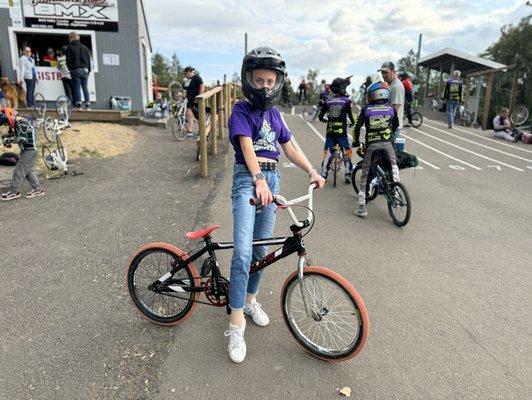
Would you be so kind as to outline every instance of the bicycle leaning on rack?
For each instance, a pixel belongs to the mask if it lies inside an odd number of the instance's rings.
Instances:
[[[455,120],[455,124],[458,125],[459,124],[466,127],[470,127],[473,121],[472,120],[472,113],[467,110],[463,104],[460,104],[459,106],[455,108],[455,114],[454,116]]]
[[[374,200],[379,193],[384,196],[387,202],[389,213],[395,225],[399,227],[405,226],[409,221],[411,214],[411,203],[409,194],[404,184],[400,182],[394,182],[392,177],[391,168],[386,167],[384,170],[382,165],[389,164],[386,153],[380,150],[373,153],[373,157],[366,182],[366,202]],[[362,159],[353,170],[352,175],[352,183],[354,191],[358,195],[361,183],[362,167]],[[408,168],[398,159],[398,165],[399,169]]]
[[[342,361],[350,359],[362,350],[369,334],[369,320],[365,305],[356,290],[340,275],[325,267],[309,265],[303,237],[310,232],[314,224],[313,197],[314,183],[309,188],[308,194],[289,201],[282,196],[274,196],[274,202],[281,209],[286,209],[293,223],[290,227],[293,236],[253,240],[253,246],[274,245],[282,246],[250,266],[250,275],[294,253],[299,257],[296,270],[288,276],[281,291],[281,306],[284,319],[291,334],[311,355],[327,361]],[[126,272],[127,289],[136,308],[150,321],[163,325],[174,325],[189,317],[198,303],[224,308],[230,313],[228,298],[230,282],[221,274],[215,251],[233,249],[235,242],[213,242],[211,233],[220,225],[214,225],[185,235],[191,240],[203,239],[203,246],[198,250],[182,251],[168,243],[149,243],[137,250],[131,259]],[[302,201],[308,201],[308,206],[298,205],[308,210],[308,217],[300,222],[291,208]],[[194,263],[202,254],[208,254],[199,274]],[[205,295],[206,301],[199,301],[201,293]],[[255,204],[256,199],[250,199],[250,204]]]

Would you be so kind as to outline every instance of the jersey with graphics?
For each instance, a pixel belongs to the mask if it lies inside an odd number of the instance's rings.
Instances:
[[[347,96],[341,96],[339,97],[330,97],[325,100],[322,108],[318,117],[323,123],[326,112],[328,117],[327,128],[327,136],[336,137],[347,136],[347,116],[353,125],[355,122],[351,107],[351,102]]]
[[[365,142],[367,147],[368,146],[374,143],[385,142],[391,141],[393,132],[398,128],[399,122],[396,110],[388,103],[377,103],[373,102],[361,109],[354,131],[355,135],[355,142],[359,142],[361,126],[365,124],[366,135]]]
[[[450,78],[452,79],[447,80],[444,95],[444,99],[447,100],[453,100],[462,101],[462,86],[463,84],[461,80],[456,78]]]
[[[291,133],[283,122],[279,112],[275,107],[262,111],[252,106],[248,101],[240,100],[234,106],[228,122],[229,134],[229,138],[235,151],[235,160],[237,164],[245,164],[245,161],[238,137],[243,135],[252,139],[254,151],[258,157],[263,157],[276,160],[278,161],[280,152],[278,147],[278,143],[285,143],[291,140]]]

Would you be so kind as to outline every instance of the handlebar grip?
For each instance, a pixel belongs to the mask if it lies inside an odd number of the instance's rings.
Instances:
[[[261,199],[259,198],[250,198],[249,203],[253,206],[257,206],[261,204]]]

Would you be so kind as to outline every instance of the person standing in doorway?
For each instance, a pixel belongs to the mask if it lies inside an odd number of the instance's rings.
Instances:
[[[195,97],[205,92],[205,85],[201,77],[196,72],[195,68],[188,66],[184,69],[185,76],[189,81],[186,87],[187,105],[187,115],[186,128],[187,132],[192,132],[192,128],[195,115],[194,109],[198,110],[197,109],[197,103]]]
[[[455,113],[458,107],[462,102],[462,88],[463,84],[461,80],[459,79],[461,74],[460,70],[455,70],[451,79],[447,80],[444,94],[444,98],[446,101],[446,109],[448,120],[448,125],[449,129],[453,129]]]
[[[74,99],[73,95],[71,75],[67,65],[66,57],[65,53],[67,48],[66,44],[62,49],[58,51],[57,62],[57,67],[61,74],[61,79],[64,88],[65,94],[70,100],[74,105]]]
[[[77,110],[82,108],[81,95],[82,90],[85,103],[85,110],[90,110],[90,99],[88,87],[88,79],[90,72],[91,65],[90,60],[90,51],[85,45],[80,42],[80,36],[75,32],[71,32],[69,35],[69,43],[65,52],[67,65],[71,76],[74,99]]]
[[[390,96],[389,100],[391,105],[397,112],[399,124],[393,134],[392,143],[395,143],[395,139],[399,136],[400,132],[403,127],[403,116],[405,100],[405,90],[403,85],[396,75],[395,65],[390,61],[382,63],[380,71],[384,80],[389,85]]]
[[[19,59],[19,68],[18,73],[19,77],[18,82],[19,86],[22,86],[24,82],[26,85],[26,93],[27,107],[33,107],[34,101],[34,95],[35,87],[38,82],[36,67],[35,61],[32,56],[32,52],[30,47],[27,46],[23,48],[23,55]]]

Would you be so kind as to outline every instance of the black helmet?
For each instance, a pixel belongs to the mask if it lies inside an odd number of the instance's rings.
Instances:
[[[347,86],[350,84],[350,78],[353,76],[349,76],[345,78],[335,78],[332,82],[330,86],[331,91],[336,94],[343,95],[345,95]]]
[[[242,65],[241,76],[242,90],[247,99],[256,107],[264,111],[270,108],[274,105],[281,95],[285,76],[285,62],[277,51],[269,47],[259,47],[252,50],[244,57]],[[276,74],[276,81],[274,87],[271,89],[264,88],[260,89],[256,88],[252,79],[252,71],[257,69],[265,69],[274,71]]]

